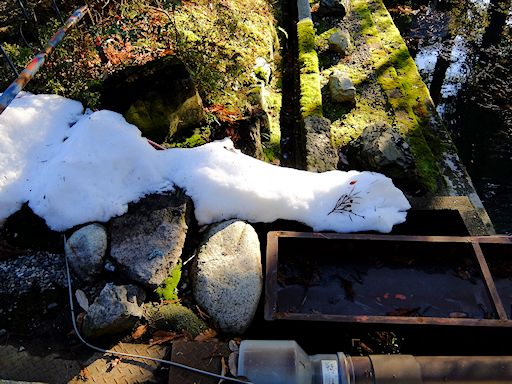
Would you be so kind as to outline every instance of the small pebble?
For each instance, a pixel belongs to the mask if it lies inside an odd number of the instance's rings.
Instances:
[[[113,273],[116,271],[116,267],[112,262],[108,261],[106,261],[104,265],[104,269],[108,272]]]

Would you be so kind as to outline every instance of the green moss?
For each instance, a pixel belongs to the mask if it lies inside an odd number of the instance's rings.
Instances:
[[[319,73],[318,58],[316,50],[314,25],[311,19],[302,19],[297,23],[298,43],[298,53],[299,69],[301,74],[308,74]]]
[[[301,112],[302,117],[305,118],[311,116],[322,116],[322,96],[320,86],[320,79],[319,74],[302,74],[300,77],[300,84],[301,96],[300,100]]]
[[[300,78],[300,102],[301,114],[303,118],[310,116],[322,116],[322,98],[320,86],[320,80],[318,58],[316,50],[314,25],[311,19],[302,19],[297,23],[298,43],[298,50]]]
[[[208,329],[208,325],[189,309],[179,304],[168,304],[146,303],[144,306],[144,315],[150,326],[157,329],[189,334],[193,338]]]
[[[193,148],[210,142],[211,131],[210,127],[203,127],[194,129],[191,135],[183,137],[181,134],[178,138],[174,137],[171,140],[164,143],[164,146],[170,148]]]
[[[153,138],[161,141],[168,135],[174,119],[177,126],[178,121],[176,119],[177,117],[173,119],[173,114],[169,113],[169,108],[162,99],[154,99],[152,100],[138,100],[134,103],[133,103],[125,114],[126,120],[140,129],[144,136]]]
[[[177,302],[179,300],[178,295],[177,288],[181,278],[182,268],[182,264],[180,259],[176,265],[170,272],[169,276],[165,279],[162,285],[156,289],[156,293],[159,295],[160,299],[165,300],[173,301]]]
[[[265,157],[268,162],[274,162],[280,158],[281,150],[280,143],[281,139],[280,122],[280,113],[282,101],[282,97],[281,93],[271,90],[265,93],[265,99],[269,121],[270,132],[265,134],[269,135],[266,141],[264,136],[262,141]]]
[[[314,25],[311,19],[307,18],[301,20],[297,23],[298,43],[298,48],[299,52],[310,52],[315,51],[315,34]]]
[[[319,62],[317,53],[314,51],[310,52],[299,52],[299,58],[298,58],[300,69],[300,74],[307,74],[318,73],[319,69]]]
[[[428,90],[422,80],[403,40],[381,0],[352,0],[353,15],[358,19],[359,31],[354,37],[357,49],[367,51],[364,59],[354,65],[338,64],[333,68],[322,71],[325,78],[336,68],[348,74],[355,85],[358,92],[356,96],[356,107],[347,111],[329,102],[324,102],[324,113],[332,122],[331,130],[334,145],[343,146],[358,136],[366,126],[378,122],[385,122],[396,127],[403,137],[409,142],[421,182],[427,190],[434,192],[439,185],[441,179],[436,156],[440,156],[439,142],[431,131],[429,125],[434,109]]]
[[[257,57],[263,57],[271,64],[275,74],[274,55],[280,50],[275,28],[276,22],[272,4],[264,0],[228,0],[221,2],[185,2],[173,12],[173,22],[169,24],[167,32],[173,34],[174,27],[178,30],[177,55],[187,64],[196,82],[202,99],[208,104],[217,104],[231,106],[243,112],[250,109],[249,91],[255,82],[253,75],[253,69]],[[275,82],[278,76],[273,76]]]

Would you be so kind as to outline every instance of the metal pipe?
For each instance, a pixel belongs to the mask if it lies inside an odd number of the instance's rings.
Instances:
[[[373,355],[361,357],[353,357],[340,353],[308,356],[294,341],[263,341],[245,340],[240,344],[238,367],[238,374],[249,378],[253,384],[259,384],[378,384],[497,384],[512,383],[512,356],[453,356],[417,357],[410,355]]]
[[[458,384],[507,383],[512,383],[512,356],[453,356],[441,357],[417,357],[415,358],[421,368],[423,384],[456,383]]]
[[[64,26],[59,29],[52,37],[42,51],[37,54],[25,68],[14,82],[10,84],[0,97],[0,114],[3,112],[16,96],[27,84],[44,63],[47,55],[51,53],[62,40],[66,32],[82,18],[87,10],[87,5],[86,5],[74,11],[72,15],[69,17]]]

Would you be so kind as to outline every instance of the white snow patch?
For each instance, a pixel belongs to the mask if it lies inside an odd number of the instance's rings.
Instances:
[[[127,211],[127,204],[151,193],[173,189],[175,185],[183,188],[194,201],[196,218],[201,225],[232,218],[256,222],[269,222],[279,219],[298,220],[318,230],[345,232],[375,230],[389,233],[393,225],[405,221],[409,202],[387,177],[377,173],[331,171],[320,174],[274,166],[249,157],[236,150],[230,140],[226,139],[191,149],[172,149],[157,151],[150,146],[136,127],[127,123],[121,115],[110,111],[101,111],[81,116],[82,107],[80,103],[57,96],[45,95],[28,95],[14,101],[0,117],[0,204],[0,220],[5,219],[27,201],[34,212],[44,218],[51,229],[62,230],[90,221],[106,221]]]
[[[25,93],[15,99],[0,117],[0,221],[11,214],[18,210],[23,203],[29,200],[32,189],[42,181],[40,176],[42,169],[46,167],[48,162],[61,150],[61,144],[66,137],[70,126],[82,116],[83,108],[80,102],[70,100],[54,95],[41,95],[37,96]]]

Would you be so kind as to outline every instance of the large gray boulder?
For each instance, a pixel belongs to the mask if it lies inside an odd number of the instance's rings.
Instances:
[[[141,304],[145,297],[145,291],[134,285],[127,285],[117,286],[112,283],[107,283],[94,302],[90,305],[88,309],[82,325],[82,331],[84,335],[89,338],[97,337],[108,334],[114,334],[126,331],[132,328],[135,324],[143,315],[143,311]]]
[[[330,128],[331,122],[326,118],[315,116],[311,116],[304,119],[304,125],[306,137],[306,170],[313,172],[323,172],[336,169],[338,161],[338,156],[331,143]]]
[[[147,196],[138,203],[130,205],[128,213],[111,221],[111,255],[118,264],[123,274],[134,281],[152,289],[161,284],[168,275],[170,270],[175,267],[181,255],[193,210],[191,199],[181,193],[167,193]]]
[[[102,268],[107,246],[107,233],[105,228],[101,225],[96,223],[85,226],[74,232],[66,242],[65,248],[65,252],[72,270],[82,280],[87,281],[91,281],[101,273]]]
[[[334,101],[342,103],[355,103],[356,90],[352,82],[348,76],[339,71],[334,71],[330,76],[328,85],[331,98]]]
[[[197,302],[211,317],[223,332],[241,334],[249,327],[258,305],[262,288],[262,271],[260,245],[258,237],[254,229],[247,223],[235,220],[231,220],[212,227],[205,236],[204,242],[200,247],[193,266],[192,279],[194,296]]]

